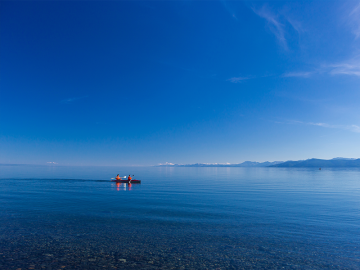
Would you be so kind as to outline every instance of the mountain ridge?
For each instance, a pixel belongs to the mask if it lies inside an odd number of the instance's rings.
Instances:
[[[328,160],[312,158],[312,159],[303,160],[297,161],[288,161],[278,164],[271,165],[268,167],[320,167],[318,168],[325,167],[360,167],[360,159],[336,158]]]
[[[279,164],[284,162],[282,161],[278,161],[270,162],[268,161],[264,162],[244,161],[246,162],[236,164],[224,163],[204,163],[184,164],[176,164],[170,163],[160,164],[156,166],[163,167],[270,167],[268,166]]]
[[[263,162],[247,161],[240,163],[235,164],[225,163],[205,163],[183,164],[178,164],[168,163],[156,165],[159,167],[320,167],[318,168],[325,167],[360,167],[360,159],[351,158],[347,158],[337,157],[329,160],[313,158],[304,160],[292,161],[278,161],[268,162],[270,161]]]

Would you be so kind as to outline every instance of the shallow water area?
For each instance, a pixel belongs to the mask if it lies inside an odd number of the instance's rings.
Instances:
[[[360,243],[360,169],[339,169],[259,168],[114,167],[13,166],[0,166],[0,203],[1,207],[0,222],[0,269],[7,269],[167,269],[281,269],[360,269],[359,251]],[[109,180],[119,174],[123,176],[131,174],[142,180],[142,184],[117,184]]]

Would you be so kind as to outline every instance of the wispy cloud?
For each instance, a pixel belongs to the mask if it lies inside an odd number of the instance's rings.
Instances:
[[[53,162],[46,162],[49,164],[57,164],[59,163]]]
[[[318,126],[326,128],[330,128],[339,129],[348,130],[353,132],[360,133],[360,126],[354,125],[333,125],[325,123],[313,123],[309,122],[311,123],[307,123],[305,124],[311,125]]]
[[[354,132],[359,133],[360,133],[360,126],[354,125],[350,125],[352,126],[348,126],[348,129]]]
[[[303,33],[304,31],[303,25],[300,22],[289,16],[284,15],[284,16],[286,19],[286,20],[298,34]]]
[[[314,74],[316,72],[312,72],[306,71],[308,72],[288,72],[283,74],[282,77],[298,77],[307,78]]]
[[[258,9],[253,8],[253,11],[259,16],[263,18],[267,21],[269,29],[276,37],[281,45],[286,49],[288,48],[287,41],[285,37],[285,25],[281,23],[280,22],[279,17],[269,10],[266,5],[263,5],[261,9],[256,10]]]
[[[332,125],[332,124],[317,122],[319,123],[313,122],[305,122],[293,120],[292,121],[288,121],[284,123],[291,124],[299,124],[308,125],[317,126],[325,128],[338,129],[346,130],[357,133],[360,133],[360,126],[354,124],[352,125]]]
[[[360,76],[360,62],[350,61],[351,62],[329,65],[330,70],[330,74],[335,75],[340,74],[347,75],[351,75]]]
[[[360,77],[360,55],[359,55],[352,58],[342,62],[330,64],[324,64],[320,65],[316,68],[311,71],[288,72],[285,73],[280,76],[282,77],[297,77],[308,78],[314,75],[318,74],[341,75],[345,75],[356,76]]]
[[[87,98],[89,96],[84,96],[80,97],[76,97],[65,99],[60,101],[60,103],[65,104],[70,104],[76,101]]]
[[[294,12],[291,12],[288,7],[284,6],[279,9],[271,9],[268,5],[264,4],[261,8],[257,8],[253,7],[252,9],[255,14],[262,18],[266,20],[268,29],[274,34],[277,39],[279,43],[285,50],[289,50],[289,46],[288,39],[294,40],[294,36],[290,36],[296,33],[299,37],[304,31],[303,26],[301,22],[295,18]]]
[[[228,5],[227,1],[223,0],[220,0],[220,1],[223,5],[226,10],[231,16],[233,19],[238,20],[234,10]]]
[[[239,83],[244,81],[250,79],[249,77],[233,77],[227,80],[228,81],[229,81],[233,83]]]
[[[360,3],[356,3],[358,4],[354,7],[353,7],[348,16],[348,18],[352,31],[355,36],[356,39],[360,37]]]

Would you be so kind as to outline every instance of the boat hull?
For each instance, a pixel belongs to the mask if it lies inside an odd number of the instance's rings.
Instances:
[[[131,180],[131,182],[128,180],[111,180],[112,182],[121,183],[126,183],[137,184],[141,183],[141,180]]]

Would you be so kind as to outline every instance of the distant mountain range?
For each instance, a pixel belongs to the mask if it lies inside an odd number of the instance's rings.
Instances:
[[[336,158],[329,160],[317,159],[313,158],[313,159],[302,160],[298,161],[289,161],[278,164],[271,165],[270,167],[320,167],[318,168],[325,167],[360,167],[360,159],[337,158]]]
[[[242,163],[236,164],[232,164],[228,163],[224,164],[216,163],[206,163],[184,164],[175,164],[169,163],[157,165],[163,167],[320,167],[318,168],[325,167],[360,167],[360,159],[348,158],[343,158],[337,157],[339,158],[334,158],[329,160],[319,159],[314,159],[316,158],[311,159],[295,161],[287,161],[261,162],[246,161]]]
[[[161,164],[158,166],[165,167],[213,167],[268,167],[272,165],[276,165],[282,163],[283,163],[283,161],[279,161],[269,162],[268,161],[264,162],[259,162],[245,161],[245,162],[237,164],[232,164],[228,163],[224,164],[218,163],[205,163],[185,164],[173,164],[171,163]]]

